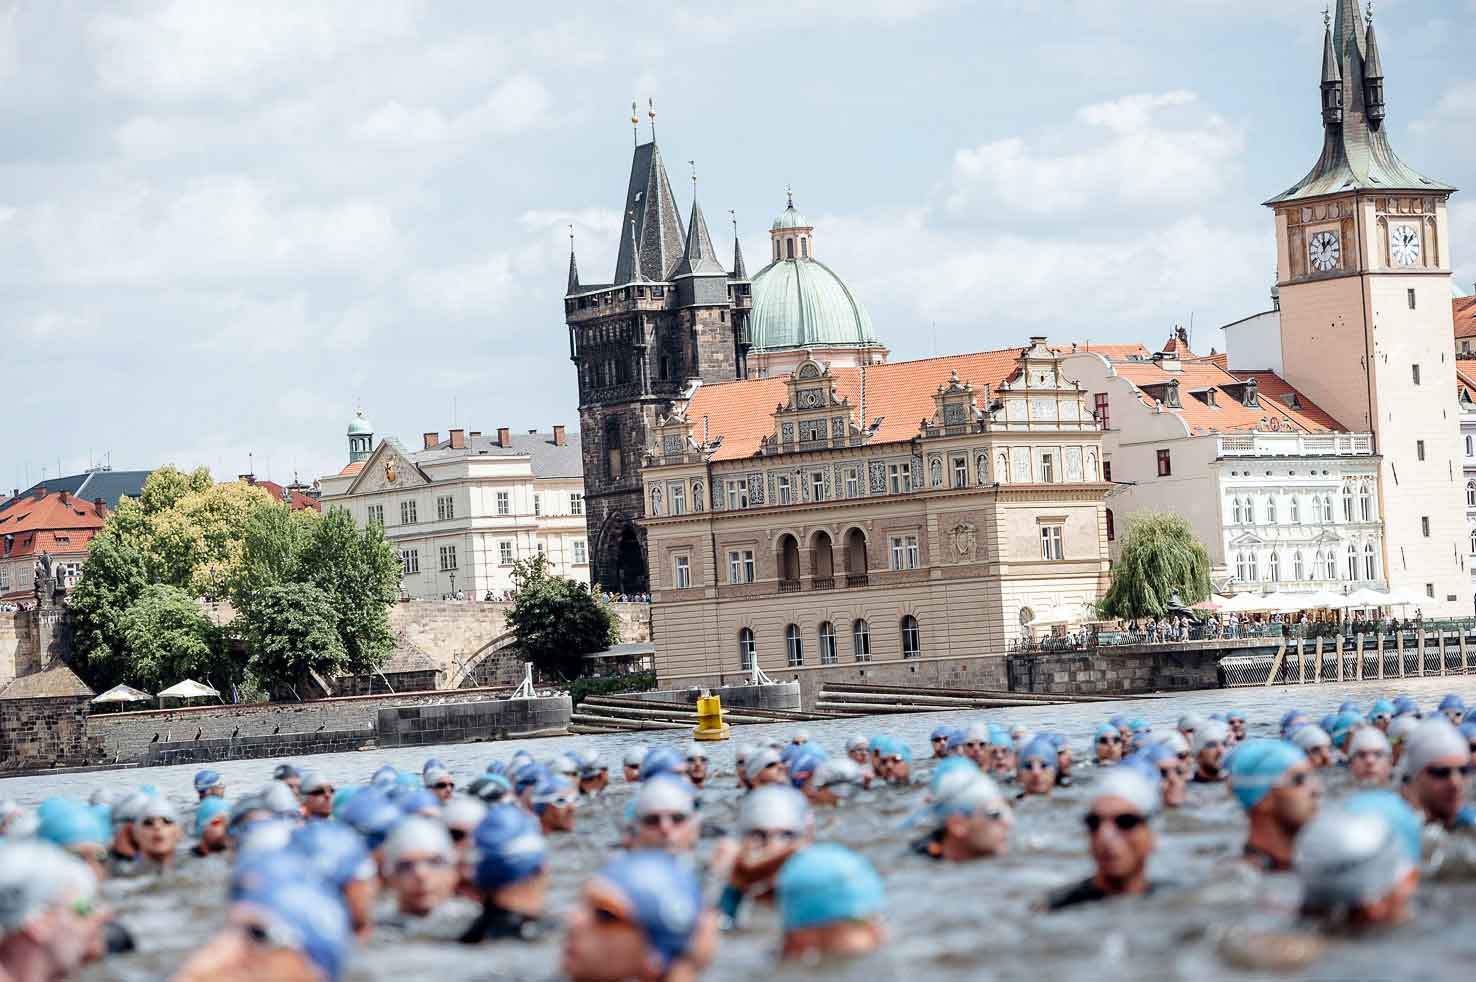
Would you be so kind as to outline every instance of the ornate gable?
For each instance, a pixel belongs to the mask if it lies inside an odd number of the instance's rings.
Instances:
[[[759,451],[761,455],[859,445],[862,438],[848,397],[837,398],[835,380],[826,366],[807,358],[787,379],[787,402],[777,405],[772,415],[774,422],[772,432],[762,440]]]
[[[1012,430],[1076,430],[1097,428],[1094,417],[1086,403],[1087,395],[1076,381],[1065,378],[1061,372],[1061,356],[1048,347],[1044,337],[1033,337],[1029,346],[1020,352],[1015,373],[1000,385],[995,402],[989,407],[987,428]]]
[[[957,372],[953,370],[947,383],[939,385],[934,395],[935,411],[933,417],[921,421],[922,436],[931,437],[972,433],[979,429],[980,414],[971,383],[961,381]],[[988,384],[984,388],[984,402],[988,403],[990,396]]]
[[[358,475],[345,493],[352,494],[405,489],[426,486],[432,482],[394,439],[384,439],[366,461]]]
[[[645,464],[654,466],[701,461],[712,448],[694,438],[692,422],[686,416],[684,408],[678,408],[669,416],[658,416],[651,433],[651,441],[645,449]]]

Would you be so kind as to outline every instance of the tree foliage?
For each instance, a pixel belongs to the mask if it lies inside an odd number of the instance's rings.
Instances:
[[[106,526],[91,542],[84,575],[70,597],[69,616],[75,667],[81,677],[98,692],[124,681],[127,675],[126,643],[121,623],[129,609],[149,585],[143,559],[135,549],[124,542],[115,527]]]
[[[347,666],[347,655],[336,625],[337,618],[331,599],[320,589],[309,583],[287,583],[265,587],[254,596],[251,605],[244,614],[245,633],[250,651],[250,672],[268,691],[277,686],[296,686],[313,670],[325,679],[343,674]]]
[[[1113,566],[1111,586],[1099,606],[1103,616],[1125,619],[1163,616],[1168,613],[1175,595],[1181,604],[1188,607],[1210,596],[1210,560],[1205,547],[1195,537],[1187,521],[1180,515],[1168,513],[1144,513],[1130,520],[1118,559]]]
[[[571,579],[550,574],[546,557],[539,554],[528,559],[515,562],[512,571],[515,588],[512,608],[507,616],[507,626],[517,632],[519,650],[542,672],[567,679],[578,678],[584,671],[583,655],[603,650],[619,641],[618,621],[613,611],[594,596],[587,585]]]
[[[381,526],[372,522],[363,530],[358,529],[345,509],[333,508],[317,522],[304,543],[298,564],[301,581],[313,584],[327,596],[336,616],[335,625],[345,650],[349,672],[363,675],[378,669],[390,655],[394,641],[388,622],[388,606],[396,600],[402,567],[394,548],[385,540]]]
[[[125,612],[119,623],[130,684],[153,693],[187,678],[208,682],[216,688],[229,687],[232,680],[230,667],[221,656],[222,646],[220,633],[194,598],[187,592],[169,585],[156,584],[146,587]]]

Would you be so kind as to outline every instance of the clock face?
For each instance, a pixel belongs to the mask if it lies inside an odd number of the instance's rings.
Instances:
[[[1327,272],[1339,267],[1341,254],[1339,237],[1334,233],[1329,231],[1322,231],[1313,236],[1309,245],[1309,258],[1313,267],[1320,272]]]
[[[1421,251],[1419,232],[1412,226],[1403,224],[1393,226],[1390,231],[1391,255],[1395,263],[1401,266],[1412,266],[1419,262]]]

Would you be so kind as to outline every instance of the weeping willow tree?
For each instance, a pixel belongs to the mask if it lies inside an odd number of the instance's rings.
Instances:
[[[1186,607],[1208,598],[1211,590],[1209,556],[1183,516],[1167,513],[1144,513],[1130,522],[1119,558],[1113,567],[1111,586],[1099,606],[1103,616],[1127,620],[1168,614],[1177,593],[1177,601]]]

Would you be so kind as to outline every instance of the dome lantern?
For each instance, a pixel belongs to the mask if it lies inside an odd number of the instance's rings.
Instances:
[[[772,255],[773,261],[806,260],[813,259],[813,226],[795,207],[791,188],[786,188],[787,206],[774,221],[771,226]]]
[[[365,416],[362,408],[358,408],[347,429],[347,435],[349,443],[350,463],[360,462],[368,458],[372,452],[373,442],[373,425]]]

